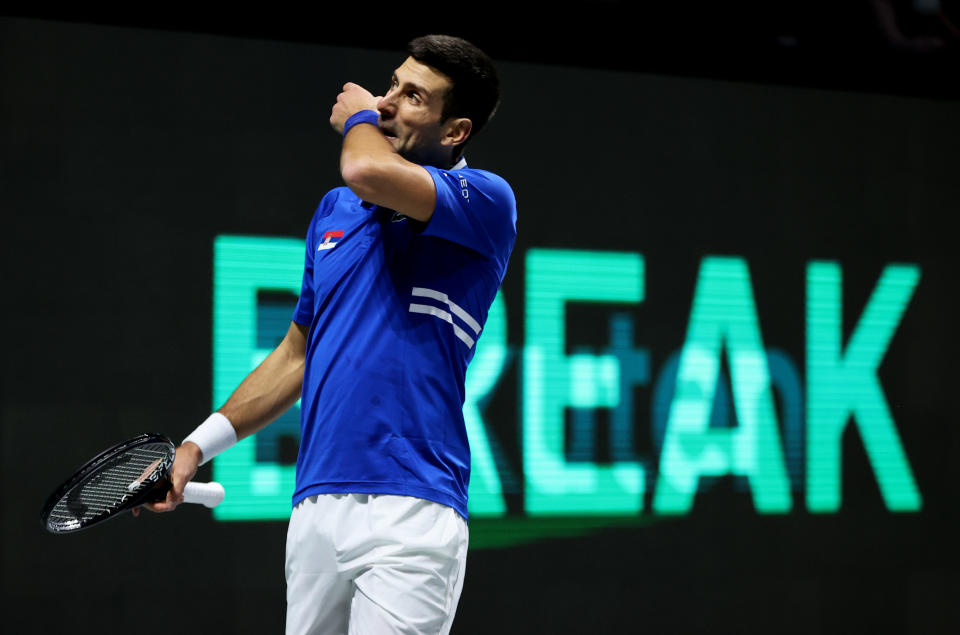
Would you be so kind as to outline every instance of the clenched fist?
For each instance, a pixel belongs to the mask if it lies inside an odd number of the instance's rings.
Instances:
[[[330,122],[332,128],[342,135],[346,120],[357,112],[368,109],[376,111],[381,98],[373,95],[367,90],[356,84],[348,82],[343,87],[342,92],[338,95],[336,103],[332,107]]]

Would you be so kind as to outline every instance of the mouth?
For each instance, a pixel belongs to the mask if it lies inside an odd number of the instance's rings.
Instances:
[[[398,137],[389,130],[381,127],[380,130],[387,140],[392,141],[396,140],[397,138]]]

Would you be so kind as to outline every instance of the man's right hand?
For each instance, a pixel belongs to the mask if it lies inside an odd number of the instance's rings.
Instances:
[[[381,99],[357,84],[347,82],[344,86],[331,110],[330,125],[337,133],[342,134],[345,123],[350,116],[363,110],[369,110],[378,111],[378,105]]]
[[[202,453],[199,447],[190,441],[176,449],[176,455],[169,477],[172,482],[172,486],[168,492],[165,500],[143,505],[149,510],[155,512],[168,512],[173,510],[184,501],[183,491],[187,483],[194,478],[202,458]],[[139,508],[135,508],[133,512],[134,516],[139,515]]]

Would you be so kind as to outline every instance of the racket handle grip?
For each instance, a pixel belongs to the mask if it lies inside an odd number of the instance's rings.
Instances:
[[[189,503],[202,504],[209,508],[217,507],[223,500],[225,495],[225,491],[222,485],[217,482],[200,483],[196,482],[188,482],[184,489],[184,502]]]

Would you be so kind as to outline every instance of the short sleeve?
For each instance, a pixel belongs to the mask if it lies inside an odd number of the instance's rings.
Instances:
[[[311,221],[305,240],[305,260],[300,295],[292,317],[293,322],[303,325],[311,325],[314,315],[314,290],[313,283],[314,259],[316,251],[315,236],[315,229],[318,219],[330,213],[331,207],[330,202],[331,193],[328,193],[320,203]]]
[[[314,294],[312,286],[313,274],[313,259],[312,242],[308,233],[306,248],[305,262],[300,295],[292,317],[292,321],[298,324],[305,325],[310,325],[312,321],[314,312]]]
[[[516,200],[512,190],[505,180],[484,170],[462,169],[443,170],[430,166],[425,166],[435,182],[437,197],[436,208],[423,234],[439,237],[469,248],[485,256],[497,259],[508,258],[516,236]]]

